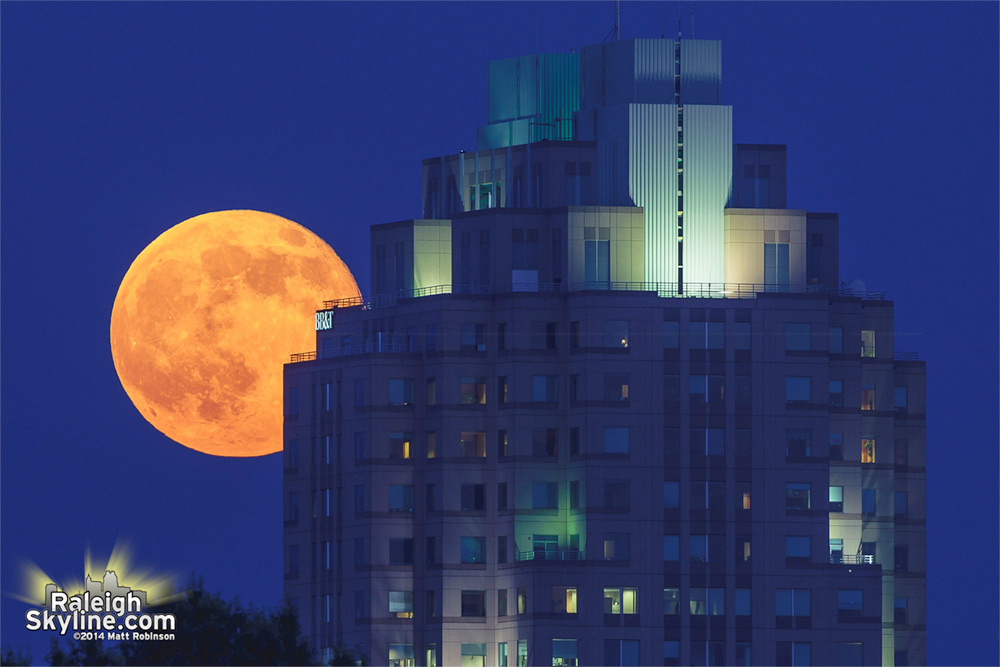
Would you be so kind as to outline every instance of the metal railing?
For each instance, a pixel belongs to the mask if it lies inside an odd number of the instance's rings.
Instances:
[[[868,554],[847,555],[843,554],[831,554],[830,559],[830,563],[835,564],[857,565],[864,564],[875,564],[875,556]]]
[[[574,549],[560,549],[556,550],[548,549],[533,550],[525,551],[515,550],[515,561],[546,560],[560,561],[573,560],[577,561],[584,560],[583,555],[580,550]]]
[[[893,356],[893,361],[918,361],[918,353],[914,352],[895,352]]]
[[[755,298],[760,294],[819,294],[859,298],[867,300],[886,300],[886,292],[863,291],[847,288],[828,288],[812,285],[787,285],[736,283],[689,283],[629,281],[576,282],[570,285],[559,283],[517,283],[499,288],[483,285],[444,284],[378,294],[367,299],[356,297],[323,301],[323,311],[338,308],[359,307],[368,310],[394,306],[399,300],[444,294],[486,295],[534,292],[549,293],[561,293],[583,291],[622,291],[655,292],[660,298],[729,298],[748,299]]]

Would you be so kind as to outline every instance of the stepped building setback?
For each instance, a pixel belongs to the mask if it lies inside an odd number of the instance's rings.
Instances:
[[[785,146],[732,143],[732,108],[721,103],[721,44],[706,40],[630,39],[585,47],[578,53],[532,55],[490,63],[488,123],[478,128],[476,150],[424,160],[421,218],[371,227],[371,296],[326,304],[316,313],[316,351],[297,354],[285,368],[284,583],[311,645],[326,658],[337,645],[381,665],[921,665],[925,663],[925,364],[894,350],[893,305],[884,294],[844,288],[838,273],[838,215],[787,208]]]

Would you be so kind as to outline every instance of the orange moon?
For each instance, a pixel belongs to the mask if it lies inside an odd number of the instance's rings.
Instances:
[[[292,353],[315,349],[315,313],[324,300],[359,296],[358,286],[348,267],[324,241],[304,227],[276,215],[246,210],[212,212],[192,218],[167,230],[141,252],[126,273],[114,301],[110,327],[111,350],[116,371],[127,394],[142,416],[164,435],[189,448],[217,456],[248,457],[273,453],[282,450],[282,409],[283,365]]]

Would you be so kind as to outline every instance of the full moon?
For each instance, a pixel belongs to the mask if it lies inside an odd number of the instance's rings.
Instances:
[[[114,301],[110,327],[111,350],[116,371],[127,394],[142,416],[164,435],[189,448],[217,456],[247,457],[271,454],[282,449],[282,369],[290,354],[315,349],[315,313],[324,300],[360,296],[357,284],[349,269],[324,241],[304,227],[276,215],[248,210],[212,212],[192,218],[167,230],[141,252],[126,273]]]

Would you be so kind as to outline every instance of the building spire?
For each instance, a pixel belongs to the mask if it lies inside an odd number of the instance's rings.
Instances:
[[[614,40],[618,42],[621,38],[620,11],[620,0],[615,0],[615,17]]]

